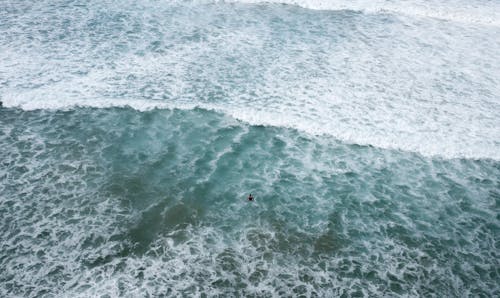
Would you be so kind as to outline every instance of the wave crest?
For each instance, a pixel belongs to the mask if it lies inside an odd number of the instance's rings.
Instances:
[[[80,108],[130,108],[142,112],[158,109],[176,109],[185,110],[202,109],[221,113],[253,126],[266,126],[281,127],[299,130],[308,134],[318,136],[329,136],[345,143],[379,147],[384,149],[399,150],[414,152],[430,157],[439,157],[449,159],[459,158],[500,160],[500,154],[493,141],[479,139],[475,140],[467,140],[468,133],[464,131],[461,135],[458,131],[451,135],[444,130],[437,130],[433,132],[425,132],[413,131],[409,125],[402,130],[396,127],[380,129],[361,126],[357,127],[350,122],[344,123],[345,119],[325,118],[320,117],[316,119],[306,114],[301,114],[297,111],[284,109],[267,111],[253,107],[233,107],[216,104],[190,103],[169,103],[150,100],[118,99],[110,99],[98,100],[92,99],[73,101],[69,101],[50,99],[42,101],[37,100],[33,101],[10,97],[3,102],[6,108],[20,108],[24,110],[70,110]]]
[[[485,3],[481,1],[464,2],[460,1],[417,1],[413,0],[399,1],[391,1],[377,0],[373,1],[359,0],[350,1],[340,0],[331,1],[319,0],[225,0],[217,1],[214,2],[245,3],[275,3],[299,6],[304,8],[318,10],[353,10],[371,14],[387,13],[391,14],[422,18],[433,18],[448,21],[491,26],[500,26],[500,4],[491,2]]]

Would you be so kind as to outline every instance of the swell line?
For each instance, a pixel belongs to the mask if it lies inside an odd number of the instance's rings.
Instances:
[[[61,100],[50,99],[42,101],[16,101],[13,97],[9,97],[3,101],[4,108],[19,108],[25,111],[44,110],[61,110],[66,111],[81,108],[96,108],[100,109],[123,108],[130,108],[140,112],[145,112],[153,110],[191,110],[200,109],[220,113],[253,126],[279,127],[298,130],[311,136],[328,136],[347,144],[353,144],[365,146],[373,146],[383,149],[404,151],[418,153],[424,156],[451,159],[461,158],[470,159],[491,159],[500,162],[500,154],[495,150],[478,146],[471,148],[465,148],[459,144],[420,143],[402,138],[397,143],[392,136],[387,138],[374,136],[369,132],[358,131],[355,126],[345,130],[335,130],[321,122],[316,122],[293,115],[281,114],[274,111],[264,111],[249,107],[230,107],[220,104],[169,102],[161,102],[153,100],[127,99],[89,99],[69,102]]]

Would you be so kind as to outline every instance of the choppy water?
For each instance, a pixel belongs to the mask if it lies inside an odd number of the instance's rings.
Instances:
[[[500,4],[496,1],[329,1],[283,1],[276,3],[253,1],[90,1],[85,4],[67,1],[0,1],[0,174],[0,296],[131,296],[383,296],[500,296],[500,262]],[[244,199],[251,191],[257,199],[251,204]]]

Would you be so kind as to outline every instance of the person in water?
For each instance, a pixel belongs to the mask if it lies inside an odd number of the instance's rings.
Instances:
[[[254,198],[251,193],[248,197],[248,201],[253,201],[254,199]]]

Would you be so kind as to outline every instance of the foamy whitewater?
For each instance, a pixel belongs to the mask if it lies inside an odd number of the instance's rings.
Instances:
[[[0,1],[0,159],[0,297],[154,297],[158,296],[231,297],[499,297],[500,287],[500,2],[483,0],[327,1],[315,0],[243,1],[92,1]],[[251,192],[256,202],[245,201]]]

